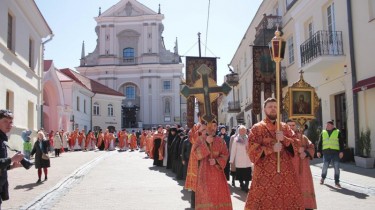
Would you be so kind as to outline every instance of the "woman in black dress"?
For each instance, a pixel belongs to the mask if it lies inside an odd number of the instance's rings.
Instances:
[[[48,156],[48,151],[47,149],[49,145],[48,144],[48,140],[46,140],[44,133],[41,131],[39,131],[37,135],[37,140],[34,144],[33,148],[31,152],[31,156],[33,156],[35,153],[35,168],[38,169],[38,178],[37,183],[41,183],[42,167],[44,172],[45,177],[45,181],[47,180],[47,176],[48,172],[47,168],[50,167],[50,162],[49,158],[47,159],[42,158],[44,154]]]

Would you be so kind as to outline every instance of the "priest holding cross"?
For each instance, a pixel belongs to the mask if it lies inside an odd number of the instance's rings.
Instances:
[[[219,95],[219,93],[228,94],[231,89],[229,85],[225,83],[221,86],[217,86],[215,81],[208,76],[212,70],[203,63],[197,70],[201,77],[192,85],[194,87],[184,86],[180,93],[187,98],[193,96],[201,103],[203,104],[204,110],[201,110],[203,123],[207,123],[206,129],[201,131],[201,135],[199,135],[197,140],[192,147],[191,156],[195,157],[199,163],[197,174],[195,198],[195,209],[203,209],[208,210],[213,209],[232,210],[232,205],[230,196],[230,192],[224,172],[224,169],[228,159],[229,153],[224,140],[216,135],[217,129],[217,123],[213,114],[211,104]]]

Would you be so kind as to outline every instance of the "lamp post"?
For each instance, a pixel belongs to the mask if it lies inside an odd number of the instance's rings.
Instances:
[[[233,109],[236,109],[235,92],[234,87],[238,85],[239,83],[239,77],[238,73],[235,73],[232,66],[229,63],[228,66],[229,70],[231,73],[226,75],[226,81],[231,87],[232,85],[233,97]]]
[[[276,92],[275,94],[277,102],[277,117],[276,121],[277,131],[280,131],[280,63],[284,58],[285,46],[285,42],[281,37],[281,32],[277,29],[275,33],[275,37],[273,37],[271,41],[269,46],[272,60],[276,63]],[[280,172],[280,152],[278,152],[277,155],[277,172]]]

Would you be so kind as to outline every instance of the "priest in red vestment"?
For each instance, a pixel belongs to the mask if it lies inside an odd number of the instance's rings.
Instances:
[[[287,209],[300,210],[304,209],[303,200],[299,182],[292,163],[292,157],[298,153],[299,142],[293,138],[294,132],[285,123],[281,123],[280,129],[283,131],[276,132],[277,101],[273,98],[268,98],[264,103],[264,110],[266,118],[252,127],[249,136],[249,144],[247,151],[251,161],[254,163],[254,169],[252,181],[245,206],[245,210],[255,209],[258,210]],[[277,172],[277,152],[280,151],[280,172]],[[277,138],[281,143],[277,143]]]
[[[188,164],[187,173],[185,184],[185,189],[190,190],[191,192],[191,198],[190,202],[191,204],[191,208],[195,208],[195,195],[197,183],[198,165],[198,161],[196,157],[193,152],[193,147],[196,142],[198,142],[198,137],[199,139],[202,134],[202,133],[206,128],[206,124],[198,123],[196,123],[189,132],[189,140],[192,145]]]
[[[224,210],[232,210],[232,206],[229,187],[224,173],[224,169],[228,161],[229,153],[225,141],[217,135],[216,137],[217,125],[215,121],[207,124],[206,132],[199,137],[197,143],[193,145],[192,151],[199,162],[198,167],[197,183],[195,195],[195,209],[204,210],[215,210],[219,209]]]
[[[314,157],[315,148],[313,143],[304,135],[298,130],[294,121],[288,119],[287,123],[290,127],[295,133],[295,138],[300,139],[300,147],[297,155],[294,156],[293,161],[294,167],[300,182],[300,185],[304,201],[304,205],[305,209],[317,209],[316,199],[312,175],[310,167],[310,162]]]

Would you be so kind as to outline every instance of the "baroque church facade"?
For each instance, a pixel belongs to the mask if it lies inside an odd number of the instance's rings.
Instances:
[[[183,66],[178,52],[177,39],[173,52],[166,50],[162,34],[164,29],[163,21],[164,15],[159,12],[155,12],[142,4],[134,0],[122,0],[103,13],[99,12],[99,16],[95,18],[97,25],[95,29],[97,36],[97,45],[93,52],[85,56],[85,49],[83,44],[80,66],[76,68],[80,74],[119,92],[124,94],[125,98],[122,102],[120,109],[122,121],[122,128],[149,128],[154,127],[160,124],[163,125],[184,124],[186,110],[181,108],[180,85],[182,77],[182,70]]]

